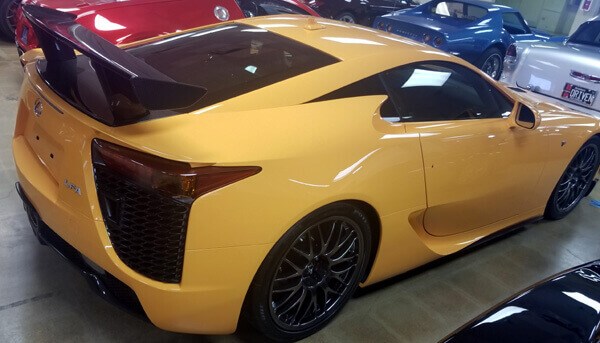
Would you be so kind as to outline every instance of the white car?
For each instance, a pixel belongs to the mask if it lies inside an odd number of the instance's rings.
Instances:
[[[579,27],[576,32],[563,42],[548,42],[526,43],[518,42],[508,48],[504,64],[504,71],[500,80],[514,89],[534,92],[546,101],[558,102],[567,107],[600,117],[600,100],[597,99],[600,92],[600,16],[586,22]]]

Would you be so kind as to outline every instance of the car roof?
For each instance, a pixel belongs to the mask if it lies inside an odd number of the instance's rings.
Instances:
[[[370,56],[374,58],[383,57],[391,53],[398,53],[399,49],[404,50],[407,55],[420,54],[437,54],[447,55],[447,54],[421,43],[376,29],[323,18],[317,18],[305,16],[289,15],[280,15],[276,16],[257,17],[238,20],[237,22],[259,27],[311,46],[329,54],[343,61]],[[396,56],[400,59],[404,56]],[[378,62],[375,58],[372,62]]]
[[[463,3],[475,5],[486,9],[489,11],[512,12],[518,12],[516,9],[506,6],[493,3],[484,1],[474,0],[453,0],[451,1],[461,2]],[[444,0],[438,0],[437,2],[446,1]]]

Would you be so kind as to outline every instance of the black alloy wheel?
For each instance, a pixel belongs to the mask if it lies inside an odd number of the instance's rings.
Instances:
[[[273,248],[261,266],[253,282],[248,298],[252,324],[266,336],[276,340],[296,340],[309,336],[327,324],[342,308],[354,292],[365,271],[370,249],[370,231],[369,224],[364,214],[349,204],[338,203],[326,207],[309,215],[292,227]]]
[[[495,48],[490,48],[484,52],[480,58],[478,65],[481,70],[488,75],[494,79],[499,80],[502,72],[503,66],[503,58],[504,54],[499,49]]]
[[[20,3],[20,0],[0,0],[0,32],[4,38],[11,40],[14,39],[16,26],[16,14],[18,7]]]
[[[594,137],[583,145],[569,164],[559,180],[551,196],[546,209],[545,216],[549,219],[561,219],[574,209],[581,200],[588,192],[599,166],[600,160],[600,138]]]

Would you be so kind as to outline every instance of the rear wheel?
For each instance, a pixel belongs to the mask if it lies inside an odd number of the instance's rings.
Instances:
[[[488,49],[484,52],[480,58],[478,63],[478,67],[485,73],[496,80],[499,80],[502,72],[503,66],[503,57],[504,55],[500,49],[492,47]]]
[[[337,20],[345,22],[355,24],[353,23],[357,23],[357,19],[355,15],[353,13],[349,12],[341,12],[334,18]]]
[[[567,167],[554,189],[548,202],[545,212],[545,217],[549,219],[560,219],[564,217],[574,209],[580,201],[588,192],[592,184],[594,176],[600,164],[600,138],[594,137],[584,144],[580,149]]]
[[[357,209],[347,204],[339,203],[328,206],[309,215],[292,227],[275,245],[262,264],[252,283],[248,299],[249,319],[256,328],[270,338],[283,341],[296,340],[309,336],[323,327],[339,312],[352,295],[365,271],[370,249],[370,227],[365,215]]]
[[[15,34],[16,22],[16,12],[20,2],[20,0],[0,0],[0,34],[5,38],[10,40],[14,39]]]

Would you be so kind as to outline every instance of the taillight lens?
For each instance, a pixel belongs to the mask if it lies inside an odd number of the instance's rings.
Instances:
[[[187,163],[170,160],[147,154],[94,138],[92,146],[92,158],[95,166],[100,165],[139,185],[185,201],[186,199],[192,201],[204,194],[259,173],[262,169],[256,166],[230,167],[221,167],[210,165],[192,167]]]
[[[510,57],[515,58],[517,57],[517,50],[515,45],[513,44],[511,44],[508,48],[506,52],[506,57]]]
[[[439,37],[436,37],[433,41],[433,45],[434,47],[438,47],[442,45],[444,42],[443,38]]]
[[[424,43],[429,44],[431,40],[431,35],[430,35],[426,33],[426,34],[423,35],[423,41]]]

